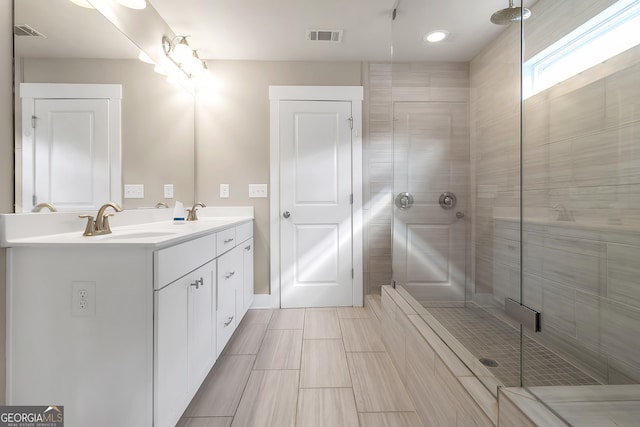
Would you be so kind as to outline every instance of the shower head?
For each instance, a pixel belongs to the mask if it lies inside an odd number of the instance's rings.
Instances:
[[[493,14],[490,19],[492,23],[499,25],[505,25],[522,20],[528,19],[531,15],[531,11],[528,9],[523,7],[521,8],[513,5],[513,0],[509,0],[509,7],[498,11]]]

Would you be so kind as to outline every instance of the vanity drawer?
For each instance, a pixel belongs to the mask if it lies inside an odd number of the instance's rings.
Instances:
[[[233,227],[228,229],[217,232],[217,254],[218,256],[222,254],[235,247],[236,243],[236,229],[237,228]]]
[[[170,283],[198,268],[216,257],[217,238],[216,232],[196,239],[163,249],[159,250],[154,253],[154,289],[160,289]]]
[[[238,244],[247,240],[253,237],[253,222],[251,221],[236,226],[236,239]]]

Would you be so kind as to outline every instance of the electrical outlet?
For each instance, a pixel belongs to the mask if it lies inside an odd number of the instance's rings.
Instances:
[[[124,185],[124,198],[130,198],[128,199],[137,198],[144,198],[144,185],[140,184],[133,185],[129,184],[130,185]]]
[[[267,184],[249,184],[249,198],[267,198]]]
[[[95,288],[96,290],[95,282],[72,282],[71,314],[74,316],[95,316],[96,301],[95,294]]]
[[[230,191],[229,184],[220,184],[220,198],[229,198]]]

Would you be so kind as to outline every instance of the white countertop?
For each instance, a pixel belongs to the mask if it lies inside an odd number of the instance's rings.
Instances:
[[[86,220],[79,220],[76,213],[28,214],[9,214],[0,216],[0,247],[65,247],[72,246],[129,247],[146,247],[154,249],[170,246],[235,226],[253,219],[253,207],[242,207],[240,208],[205,208],[198,210],[198,220],[177,225],[167,218],[170,214],[169,210],[154,210],[145,212],[136,210],[120,212],[110,219],[112,233],[107,235],[83,236]]]

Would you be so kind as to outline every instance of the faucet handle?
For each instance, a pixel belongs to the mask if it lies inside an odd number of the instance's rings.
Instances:
[[[93,236],[95,232],[95,224],[94,217],[90,215],[84,214],[86,215],[81,215],[78,217],[82,219],[86,218],[87,219],[87,223],[83,236]]]
[[[110,234],[113,232],[110,230],[110,226],[108,218],[115,215],[112,213],[108,213],[110,214],[105,214],[103,217],[101,234]]]
[[[186,209],[187,215],[187,221],[194,221],[198,220],[197,213],[197,207],[195,207],[191,209]]]

